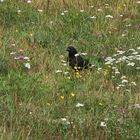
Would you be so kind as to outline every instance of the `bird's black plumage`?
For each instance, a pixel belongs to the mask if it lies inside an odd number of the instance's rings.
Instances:
[[[75,69],[75,67],[79,70],[90,68],[88,67],[91,66],[91,64],[89,64],[89,61],[83,58],[82,57],[82,56],[78,54],[77,50],[72,46],[69,46],[66,51],[68,51],[68,59],[67,59],[69,63],[70,66],[74,69]]]

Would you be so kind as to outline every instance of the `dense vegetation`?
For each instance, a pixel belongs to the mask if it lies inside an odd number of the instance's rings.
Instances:
[[[0,139],[17,140],[25,139],[42,140],[96,140],[136,140],[140,139],[140,47],[140,1],[130,0],[80,0],[78,3],[77,0],[70,1],[70,0],[57,1],[43,0],[0,0],[0,121]],[[66,49],[69,45],[74,45],[81,53],[88,54],[84,58],[89,58],[90,62],[94,65],[93,70],[74,71],[68,66]],[[97,61],[102,55],[106,55],[106,59],[102,61]]]

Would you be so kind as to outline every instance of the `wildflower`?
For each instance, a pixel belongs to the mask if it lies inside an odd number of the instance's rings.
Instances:
[[[92,8],[95,6],[91,5],[92,6],[88,6]]]
[[[16,52],[11,52],[10,55],[12,55],[16,54]]]
[[[97,9],[98,12],[101,12],[103,10],[101,9]]]
[[[29,0],[27,2],[27,3],[31,3],[33,1]]]
[[[131,85],[136,86],[137,85],[136,82],[131,82]]]
[[[67,66],[67,64],[66,63],[62,63],[63,66]]]
[[[128,80],[124,80],[126,79],[122,80],[122,83],[128,83]]]
[[[71,95],[73,98],[75,95],[75,93],[72,92]]]
[[[100,125],[102,127],[106,127],[106,126],[105,122],[101,122]]]
[[[134,66],[136,64],[134,62],[130,62],[126,65],[130,66]]]
[[[64,13],[67,13],[68,11],[69,10],[65,10]]]
[[[104,104],[100,103],[98,104],[101,106]]]
[[[62,73],[62,71],[60,70],[56,70],[55,73]]]
[[[66,124],[70,124],[70,123],[66,118],[62,118],[60,119],[62,123]]]
[[[33,112],[29,112],[30,116]]]
[[[11,44],[12,48],[13,47],[17,46],[15,44]]]
[[[81,54],[76,53],[75,56],[76,57],[80,55]]]
[[[30,69],[31,68],[30,63],[25,63],[24,66],[28,69]]]
[[[0,0],[0,2],[4,2],[4,0]]]
[[[15,57],[14,59],[19,60],[24,60],[24,56],[17,56],[19,57]]]
[[[140,109],[140,104],[134,104],[134,108],[139,109]]]
[[[21,13],[21,10],[17,10],[18,13]]]
[[[66,78],[70,80],[70,76],[69,76]]]
[[[64,16],[66,14],[62,12],[61,15]]]
[[[93,19],[96,19],[96,16],[92,16],[89,18]]]
[[[66,75],[70,72],[67,71],[65,71],[64,74]]]
[[[60,99],[64,100],[64,96],[60,96]]]
[[[110,18],[110,19],[114,17],[111,15],[107,15],[104,17],[109,18]]]
[[[138,4],[140,4],[140,1],[137,1]]]
[[[38,12],[43,12],[43,10],[42,9],[38,9]]]
[[[88,54],[86,53],[81,53],[81,55],[86,56]]]
[[[84,10],[80,10],[81,13],[85,11]]]
[[[120,16],[121,17],[123,17],[122,13]]]
[[[84,105],[85,104],[78,103],[77,102],[76,107],[83,107]]]
[[[30,34],[31,38],[33,35],[31,32]]]

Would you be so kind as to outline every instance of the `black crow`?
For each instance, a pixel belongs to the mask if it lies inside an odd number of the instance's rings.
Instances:
[[[89,64],[89,61],[85,59],[84,60],[80,54],[79,55],[76,49],[72,46],[70,46],[65,50],[68,51],[68,59],[67,59],[69,63],[69,64],[73,69],[78,70],[86,69],[90,68],[91,64]]]

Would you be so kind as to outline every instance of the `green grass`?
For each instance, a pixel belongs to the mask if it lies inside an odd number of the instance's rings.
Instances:
[[[29,4],[29,3],[14,0],[10,1],[4,0],[4,2],[0,2],[0,93],[0,139],[16,140],[20,139],[47,140],[96,140],[138,140],[140,137],[140,123],[139,119],[140,111],[140,45],[140,29],[139,18],[140,4],[133,0],[111,1],[80,1],[79,4],[75,1],[72,2],[68,0],[57,2],[44,3],[37,0]],[[87,52],[89,56],[83,56],[89,59],[91,63],[97,65],[92,71],[88,70],[74,72],[68,65],[64,66],[65,62],[61,62],[67,59],[66,49],[68,45],[74,45],[81,52]],[[101,53],[111,57],[107,62],[97,62]],[[18,56],[24,56],[29,57],[29,60],[16,60]],[[29,70],[25,66],[28,62],[32,66]],[[105,15],[112,15],[114,18],[106,18]],[[59,73],[55,72],[58,70],[63,71]],[[96,19],[90,18],[96,15]],[[39,13],[38,9],[44,10]],[[76,107],[79,103],[80,107]]]

